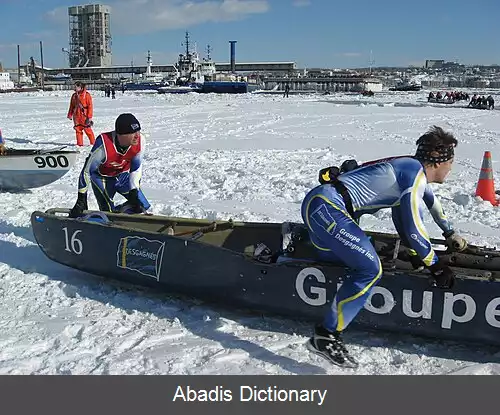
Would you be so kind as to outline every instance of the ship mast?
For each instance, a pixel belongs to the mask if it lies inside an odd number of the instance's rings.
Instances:
[[[152,64],[151,55],[150,51],[148,49],[147,62],[146,75],[151,75],[151,68]]]
[[[372,50],[370,50],[369,67],[369,72],[371,76],[372,72],[372,66],[373,66],[375,62],[373,58]]]
[[[185,36],[186,55],[187,56],[188,56],[190,52],[189,51],[189,33],[190,32],[186,31]]]
[[[207,56],[207,61],[210,61],[210,54],[212,49],[211,48],[209,44],[207,46],[207,52],[206,50]]]

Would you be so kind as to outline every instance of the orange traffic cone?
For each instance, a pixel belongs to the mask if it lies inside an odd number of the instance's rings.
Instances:
[[[494,206],[498,206],[498,201],[496,200],[492,164],[491,155],[491,151],[485,151],[483,158],[483,160],[475,195],[481,197],[483,200],[488,201]]]

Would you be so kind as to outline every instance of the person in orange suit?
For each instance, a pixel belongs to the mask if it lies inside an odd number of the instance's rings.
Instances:
[[[0,155],[4,155],[6,154],[5,141],[2,136],[2,133],[0,129]]]
[[[76,140],[78,146],[83,146],[83,131],[86,134],[92,146],[95,142],[95,137],[92,128],[93,123],[92,119],[93,115],[93,103],[91,95],[86,89],[86,85],[82,82],[79,81],[75,83],[75,91],[72,96],[70,101],[70,105],[67,116],[68,119],[72,119],[74,123],[74,128],[76,132]]]

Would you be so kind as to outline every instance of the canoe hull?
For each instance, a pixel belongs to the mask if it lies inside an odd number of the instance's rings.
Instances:
[[[78,152],[70,151],[61,151],[41,152],[38,150],[9,150],[8,154],[0,157],[0,189],[5,190],[23,190],[41,187],[52,183],[61,178],[74,166]]]
[[[271,315],[290,317],[296,320],[321,321],[346,273],[345,267],[304,260],[279,263],[264,263],[235,250],[245,248],[239,244],[245,227],[228,234],[223,247],[212,246],[199,240],[125,227],[77,220],[42,212],[34,212],[31,219],[34,235],[41,249],[50,259],[67,266],[104,277],[152,287],[172,293],[182,294],[219,304]],[[500,290],[497,282],[471,276],[458,279],[452,292],[430,287],[428,275],[407,271],[387,270],[353,324],[365,328],[406,333],[436,338],[476,342],[500,346]],[[280,244],[277,229],[281,224],[261,224],[257,243],[264,243],[274,251]]]

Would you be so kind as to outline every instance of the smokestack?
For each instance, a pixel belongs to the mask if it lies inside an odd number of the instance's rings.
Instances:
[[[229,41],[230,45],[230,69],[232,73],[234,73],[236,72],[235,67],[235,43],[236,45],[237,41]]]
[[[20,71],[21,67],[20,58],[20,46],[18,43],[17,47],[17,51],[18,67],[18,86],[20,86]]]
[[[41,65],[42,69],[41,74],[41,83],[42,91],[44,91],[44,68],[43,51],[43,45],[41,40],[40,42],[40,49]]]

